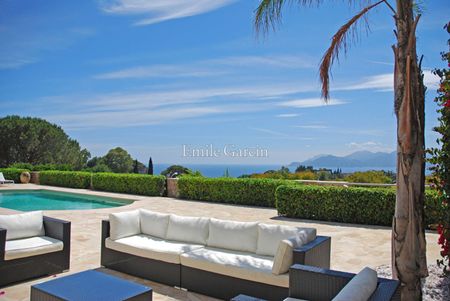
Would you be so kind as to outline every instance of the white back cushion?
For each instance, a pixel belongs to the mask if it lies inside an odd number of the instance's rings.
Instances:
[[[255,253],[256,249],[258,232],[258,222],[244,222],[228,221],[211,218],[209,226],[209,236],[207,244],[208,246],[213,247]]]
[[[141,233],[160,238],[166,238],[169,220],[170,215],[168,214],[159,213],[143,209],[140,209],[140,221]]]
[[[6,215],[0,215],[0,227],[7,230],[6,236],[6,240],[18,239],[23,238],[38,236],[45,236],[45,231],[43,223],[43,215],[42,211],[34,211],[20,214]]]
[[[377,272],[367,267],[366,267],[357,274],[350,281],[331,301],[367,301],[376,289],[377,285]]]
[[[187,217],[175,215],[171,214],[169,220],[168,228],[166,238],[170,240],[180,241],[199,244],[205,245],[207,240],[209,229],[209,218],[193,217]]]
[[[303,245],[315,239],[316,237],[316,229],[310,228],[304,228],[289,226],[281,225],[259,224],[258,227],[258,238],[256,254],[260,255],[275,256],[280,242],[285,239],[295,236],[300,235],[303,240]]]
[[[140,227],[140,215],[139,210],[132,210],[134,211],[129,211],[117,213],[113,213],[109,214],[110,228],[110,239],[115,240],[125,237],[139,234],[141,230]]]

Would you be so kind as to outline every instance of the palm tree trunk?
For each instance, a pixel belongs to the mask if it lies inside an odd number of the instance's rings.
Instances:
[[[397,45],[393,47],[395,56],[394,86],[395,92],[395,111],[397,118],[397,196],[395,214],[393,221],[392,250],[392,266],[394,278],[400,279],[402,286],[402,300],[422,300],[421,283],[421,278],[426,277],[428,273],[426,261],[426,246],[424,226],[424,183],[425,173],[424,118],[424,107],[425,91],[422,72],[417,60],[415,30],[419,17],[414,19],[412,0],[397,0],[397,13],[396,17],[397,37]]]

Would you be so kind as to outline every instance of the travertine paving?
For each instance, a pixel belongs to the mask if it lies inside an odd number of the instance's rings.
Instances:
[[[108,193],[87,190],[62,188],[35,185],[31,184],[24,184],[20,185],[0,185],[0,191],[4,189],[47,189],[78,193],[84,193],[136,200],[131,204],[121,207],[106,209],[84,210],[44,211],[45,215],[72,221],[72,234],[71,267],[69,272],[57,275],[56,277],[88,269],[100,268],[100,242],[101,220],[107,217],[109,212],[117,212],[139,208],[144,208],[160,212],[192,216],[203,216],[242,221],[260,221],[269,223],[311,227],[315,227],[319,235],[332,236],[331,267],[334,269],[352,272],[357,272],[365,266],[374,267],[384,264],[390,264],[391,238],[390,228],[383,227],[332,223],[282,218],[277,216],[277,211],[273,209],[230,205],[181,200],[171,198],[155,197],[144,197],[124,194]],[[154,300],[158,301],[167,300],[213,300],[210,298],[156,283],[127,276],[129,278],[150,286],[154,289]],[[13,300],[29,300],[30,285],[52,279],[47,277],[0,289],[0,301]],[[439,256],[438,235],[431,231],[427,236],[427,258],[429,263],[435,263]],[[0,208],[0,214],[15,213],[11,210]]]

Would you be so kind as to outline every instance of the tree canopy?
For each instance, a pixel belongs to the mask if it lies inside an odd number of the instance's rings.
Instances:
[[[0,119],[0,167],[6,167],[16,162],[35,164],[69,164],[75,169],[81,169],[90,157],[90,153],[86,149],[82,149],[77,141],[69,137],[62,128],[45,120],[39,118],[12,116],[8,116]]]
[[[110,150],[103,158],[104,162],[113,172],[118,173],[130,173],[133,169],[133,159],[127,151],[120,147],[115,148]]]

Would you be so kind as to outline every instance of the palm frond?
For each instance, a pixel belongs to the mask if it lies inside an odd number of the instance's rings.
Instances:
[[[356,15],[340,28],[337,33],[333,36],[331,45],[325,53],[322,59],[320,66],[320,78],[322,85],[322,96],[327,102],[329,98],[329,84],[330,70],[335,60],[339,60],[339,54],[342,49],[346,52],[348,48],[349,44],[349,38],[355,37],[357,26],[358,21],[366,15],[371,9],[386,1],[382,0],[368,6],[363,9]]]

